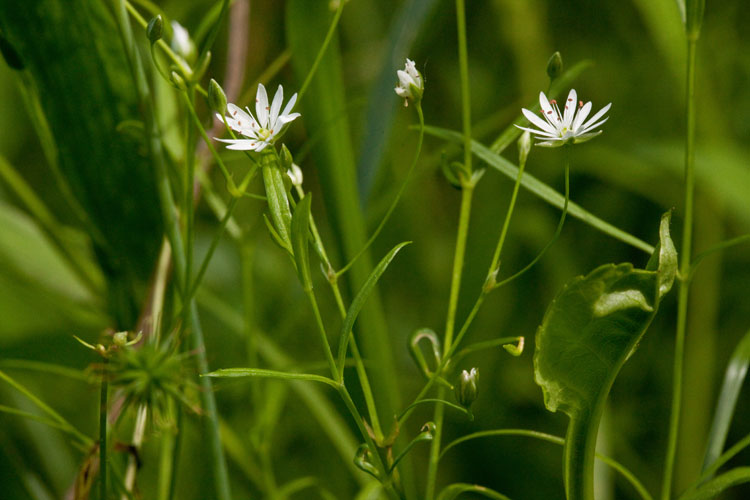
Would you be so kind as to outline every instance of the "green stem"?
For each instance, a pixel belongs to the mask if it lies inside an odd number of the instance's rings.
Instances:
[[[324,40],[308,73],[302,85],[298,94],[298,101],[301,101],[302,98],[313,78],[334,35],[345,4],[346,4],[346,0],[340,0],[339,5],[326,35]]]
[[[452,345],[455,320],[461,282],[474,186],[474,179],[462,179],[462,195],[452,273],[451,284],[445,330],[444,345],[444,352],[448,352]],[[458,49],[461,90],[464,155],[463,171],[471,174],[472,149],[471,124],[471,106],[468,67],[468,59],[466,35],[465,5],[464,0],[456,0],[456,11],[458,42]],[[436,426],[434,437],[430,448],[426,490],[425,494],[426,500],[434,500],[435,494],[437,473],[443,426],[444,408],[443,404],[436,404],[433,420]],[[445,388],[441,386],[438,391],[437,399],[445,399]],[[444,355],[443,362],[447,359]]]
[[[419,119],[419,134],[417,146],[412,162],[407,172],[406,176],[389,208],[376,229],[362,248],[343,268],[336,272],[336,277],[339,277],[347,271],[367,250],[377,237],[389,219],[400,200],[411,178],[421,152],[424,134],[424,119],[420,101],[415,104]]]
[[[313,310],[316,322],[317,328],[321,338],[321,342],[324,348],[326,357],[333,379],[337,381],[339,380],[338,370],[331,349],[327,336],[315,295],[312,290],[305,290]]]
[[[195,155],[197,138],[196,133],[196,129],[188,122],[186,126],[185,157],[185,178],[183,208],[185,215],[185,242],[186,252],[185,277],[184,281],[185,287],[184,293],[185,295],[184,302],[188,302],[187,295],[191,285],[192,277],[194,246],[194,213],[195,211],[193,193],[193,186],[195,178]],[[186,101],[193,107],[195,99],[195,91],[191,84],[186,93]]]
[[[108,466],[107,453],[107,419],[108,397],[108,384],[106,368],[109,360],[105,357],[103,363],[104,368],[100,391],[99,440],[100,474],[100,500],[106,500],[107,496],[107,470]]]
[[[690,275],[693,222],[694,188],[695,125],[696,121],[695,98],[696,38],[689,37],[687,47],[687,81],[686,98],[687,114],[685,162],[685,209],[680,267],[680,275],[685,278]],[[671,492],[679,426],[682,397],[684,351],[689,293],[689,282],[684,278],[679,285],[678,305],[673,374],[672,400],[665,468],[662,487],[662,500],[670,500]]]

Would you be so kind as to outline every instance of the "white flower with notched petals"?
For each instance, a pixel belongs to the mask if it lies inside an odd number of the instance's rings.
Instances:
[[[549,101],[544,93],[540,92],[540,100],[542,119],[528,109],[522,108],[523,115],[539,129],[516,126],[522,130],[526,130],[535,135],[535,139],[542,140],[535,145],[547,147],[556,147],[570,143],[575,144],[585,142],[598,135],[603,131],[595,129],[607,121],[608,117],[602,118],[611,106],[611,102],[586,121],[592,107],[592,102],[577,101],[576,91],[572,88],[561,112],[560,105],[554,100]]]
[[[226,122],[231,129],[245,137],[241,139],[216,139],[222,142],[228,143],[227,149],[236,150],[251,150],[259,152],[268,146],[273,144],[277,138],[281,135],[289,123],[301,115],[291,112],[297,100],[297,93],[293,95],[283,110],[281,111],[283,100],[283,89],[280,84],[270,107],[265,87],[259,83],[256,99],[256,112],[255,117],[248,107],[246,111],[231,103],[227,105],[228,115],[224,117],[217,113],[219,119]]]
[[[407,107],[409,99],[416,101],[421,100],[424,89],[424,83],[422,75],[416,68],[414,61],[407,58],[404,70],[397,70],[398,82],[397,87],[394,89],[398,96],[405,99],[404,103]]]

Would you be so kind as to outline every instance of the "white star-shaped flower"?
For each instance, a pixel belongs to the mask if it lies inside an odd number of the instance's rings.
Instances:
[[[281,135],[289,123],[301,115],[298,113],[291,113],[297,99],[296,92],[291,98],[283,110],[281,111],[283,100],[283,88],[280,84],[270,107],[265,87],[259,83],[256,99],[256,113],[254,117],[248,107],[246,111],[231,103],[226,106],[229,114],[225,117],[217,113],[219,119],[226,122],[231,129],[245,137],[244,139],[216,139],[222,142],[228,143],[227,149],[236,150],[251,150],[259,152],[268,146],[273,144],[277,138]]]
[[[409,99],[416,101],[420,101],[424,90],[424,83],[422,75],[416,68],[414,61],[407,58],[404,70],[397,70],[398,81],[397,85],[394,89],[398,96],[405,99],[404,104],[407,105]]]
[[[522,108],[523,115],[539,129],[516,126],[521,129],[526,130],[535,135],[535,139],[542,140],[535,145],[547,147],[556,147],[570,143],[575,144],[585,142],[600,134],[602,130],[594,131],[597,127],[607,121],[608,117],[601,118],[611,108],[611,103],[608,104],[586,121],[592,107],[592,102],[577,101],[577,95],[575,90],[571,89],[562,111],[555,100],[549,101],[544,93],[540,92],[540,100],[542,119],[530,110]]]

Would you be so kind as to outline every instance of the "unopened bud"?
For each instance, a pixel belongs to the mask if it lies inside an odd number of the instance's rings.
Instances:
[[[517,143],[518,147],[519,159],[519,166],[522,166],[526,164],[527,158],[531,148],[531,140],[529,131],[524,131],[520,137]]]
[[[554,80],[563,73],[563,63],[561,55],[559,51],[556,51],[549,59],[547,65],[547,73],[550,79],[550,80]]]
[[[477,385],[479,375],[476,368],[472,368],[470,372],[463,370],[455,387],[455,393],[457,401],[464,407],[468,409],[476,399],[478,394]]]
[[[209,105],[213,111],[222,115],[226,114],[227,104],[227,100],[226,95],[221,86],[213,79],[211,79],[208,88],[208,97]]]
[[[173,51],[183,58],[187,62],[192,65],[197,55],[196,47],[190,36],[188,31],[177,21],[173,20],[171,23],[172,31],[171,47]]]
[[[394,90],[400,98],[404,98],[404,105],[407,106],[410,99],[416,102],[421,101],[424,90],[424,78],[416,68],[415,62],[407,58],[404,70],[397,70],[398,83]]]
[[[288,170],[292,168],[293,162],[293,157],[286,145],[282,144],[280,149],[279,156],[280,164],[283,170]]]
[[[177,88],[182,91],[186,91],[187,87],[185,81],[182,76],[177,73],[176,71],[172,71],[170,74],[171,81],[173,85]]]
[[[163,32],[163,20],[161,15],[157,15],[150,20],[147,26],[147,37],[151,44],[155,43],[162,38]]]
[[[300,167],[292,162],[291,168],[286,172],[291,180],[292,184],[297,187],[301,186],[303,182],[303,173]]]
[[[126,331],[119,331],[121,332],[116,332],[113,336],[113,342],[116,346],[120,347],[124,347],[128,342],[128,332]]]

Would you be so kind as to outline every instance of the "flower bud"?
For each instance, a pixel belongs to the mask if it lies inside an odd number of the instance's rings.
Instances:
[[[519,166],[522,166],[526,164],[527,158],[531,148],[531,143],[530,134],[528,131],[524,131],[517,142],[518,147],[519,159]]]
[[[189,32],[177,21],[173,20],[171,23],[172,30],[171,49],[186,61],[191,64],[195,60],[197,53],[195,45],[189,35]]]
[[[160,14],[151,19],[148,24],[146,29],[147,33],[147,37],[151,44],[155,43],[162,38],[163,32],[163,20]]]
[[[478,394],[477,387],[478,378],[479,376],[476,368],[472,368],[470,372],[463,370],[455,387],[455,393],[457,401],[464,407],[468,409],[476,399]]]
[[[128,332],[126,331],[119,331],[121,332],[116,332],[113,336],[113,342],[116,346],[120,347],[124,347],[128,342]]]
[[[547,64],[547,68],[546,70],[550,80],[554,80],[562,74],[563,70],[563,63],[561,55],[559,51],[556,51],[549,59]]]
[[[224,115],[227,109],[227,99],[225,93],[220,85],[213,79],[211,79],[208,88],[208,97],[209,105],[214,112]]]
[[[408,101],[411,100],[418,103],[422,98],[424,87],[424,80],[421,74],[416,68],[414,61],[407,58],[404,70],[397,70],[398,81],[397,85],[394,89],[398,96],[404,98],[404,105],[408,107]]]
[[[170,75],[171,83],[178,89],[182,91],[186,91],[187,87],[184,78],[175,71],[171,71]]]
[[[303,182],[303,173],[300,167],[292,162],[291,168],[286,172],[291,180],[292,184],[297,187],[301,186]]]
[[[291,153],[284,143],[282,145],[279,154],[279,158],[282,169],[286,171],[291,169],[293,164],[293,157]]]

